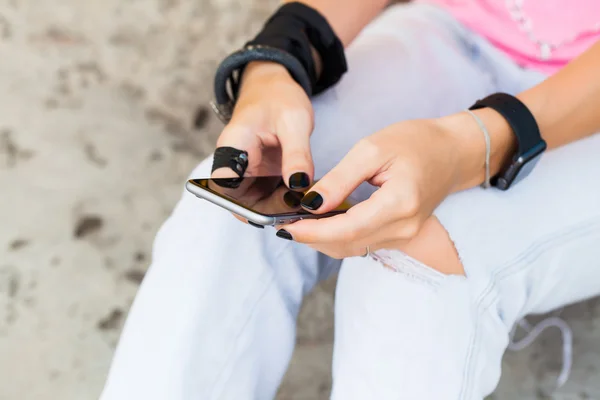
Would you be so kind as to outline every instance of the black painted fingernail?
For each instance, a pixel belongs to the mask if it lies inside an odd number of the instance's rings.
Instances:
[[[263,229],[264,229],[264,226],[259,224],[257,224],[251,221],[248,221],[248,224],[256,228]]]
[[[293,174],[289,179],[289,188],[292,189],[303,189],[309,187],[310,183],[310,179],[308,175],[307,174],[302,172],[300,172]]]
[[[287,231],[283,229],[280,229],[276,234],[277,237],[288,240],[293,240],[293,238],[291,234]]]
[[[315,192],[309,192],[309,193],[305,195],[301,202],[301,205],[305,208],[309,210],[314,211],[320,208],[323,203],[323,198],[319,193]]]
[[[291,208],[297,208],[301,205],[301,201],[303,197],[304,196],[302,192],[289,191],[284,194],[284,195],[283,199],[286,205]]]

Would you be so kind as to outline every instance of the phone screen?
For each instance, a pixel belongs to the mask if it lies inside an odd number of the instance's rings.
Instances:
[[[306,215],[311,214],[300,206],[303,197],[311,188],[301,191],[293,191],[287,188],[281,176],[264,176],[261,177],[225,178],[203,179],[192,179],[192,183],[208,191],[256,213],[271,216]],[[348,198],[334,212],[343,213],[357,203]]]

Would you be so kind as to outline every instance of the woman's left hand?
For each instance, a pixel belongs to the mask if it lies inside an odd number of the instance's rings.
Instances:
[[[381,249],[402,249],[421,229],[436,207],[452,192],[474,186],[483,181],[485,147],[482,132],[476,133],[477,126],[468,114],[464,113],[441,119],[407,121],[395,124],[360,141],[341,162],[319,181],[303,199],[303,206],[314,213],[321,214],[335,209],[362,183],[366,181],[379,188],[369,199],[353,207],[345,214],[318,220],[305,220],[283,227],[297,241],[335,258],[341,258],[365,255],[367,246],[372,252]]]

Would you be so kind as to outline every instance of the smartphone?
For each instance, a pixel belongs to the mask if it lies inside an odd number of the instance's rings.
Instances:
[[[293,191],[287,188],[281,176],[262,176],[258,177],[193,179],[188,181],[185,188],[197,197],[206,200],[231,212],[247,220],[251,225],[268,226],[292,223],[304,219],[316,219],[325,218],[344,213],[356,203],[349,199],[344,202],[336,209],[325,214],[316,215],[304,210],[300,203],[303,195],[310,190],[300,191]]]

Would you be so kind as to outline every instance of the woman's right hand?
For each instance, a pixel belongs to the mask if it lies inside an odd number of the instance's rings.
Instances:
[[[292,189],[302,189],[308,187],[313,180],[314,168],[310,148],[310,136],[313,130],[314,118],[312,106],[309,97],[283,66],[270,62],[252,62],[245,70],[239,97],[231,120],[225,128],[217,141],[217,147],[231,147],[248,152],[249,163],[246,172],[247,176],[282,175],[286,183]],[[231,177],[231,170],[222,168],[213,172],[213,177]]]

